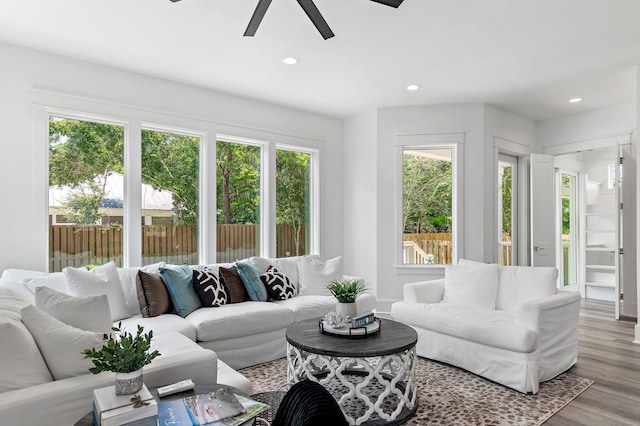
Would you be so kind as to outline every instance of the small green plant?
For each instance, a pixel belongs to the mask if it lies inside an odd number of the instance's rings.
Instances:
[[[85,349],[83,352],[86,358],[91,358],[94,365],[89,371],[96,374],[106,371],[121,373],[130,373],[138,370],[161,354],[156,350],[150,353],[150,346],[153,335],[153,330],[148,333],[143,333],[143,327],[138,325],[135,337],[130,333],[123,330],[120,322],[117,327],[113,327],[112,330],[120,339],[115,338],[113,333],[109,335],[104,334],[103,339],[105,342],[100,350],[90,349]]]
[[[327,288],[332,295],[341,303],[351,303],[355,302],[357,296],[365,291],[365,286],[357,280],[335,281],[335,280],[330,282],[327,286]]]

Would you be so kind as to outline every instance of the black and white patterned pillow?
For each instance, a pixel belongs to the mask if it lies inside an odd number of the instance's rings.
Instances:
[[[223,279],[219,277],[211,270],[206,269],[202,270],[193,270],[193,287],[204,307],[212,307],[221,306],[229,302],[229,293]]]
[[[270,266],[267,271],[260,276],[261,281],[263,282],[271,299],[276,300],[283,300],[291,298],[295,296],[295,287],[288,277],[279,271],[274,266]]]

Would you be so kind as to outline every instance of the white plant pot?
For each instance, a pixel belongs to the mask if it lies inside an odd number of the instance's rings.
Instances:
[[[336,305],[336,312],[340,314],[347,315],[349,316],[352,321],[357,315],[357,305],[355,302],[351,303],[344,303],[338,302]]]
[[[142,388],[143,382],[143,368],[129,373],[115,373],[115,391],[116,395],[132,395],[138,392]]]

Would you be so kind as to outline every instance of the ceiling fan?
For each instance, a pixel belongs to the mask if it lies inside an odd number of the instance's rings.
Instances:
[[[314,0],[297,0],[297,1],[325,40],[335,36],[334,34],[313,1]],[[260,0],[245,31],[244,36],[254,36],[266,12],[270,5],[272,0]],[[370,0],[391,7],[398,8],[404,0]],[[170,0],[173,2],[177,2],[182,0]]]

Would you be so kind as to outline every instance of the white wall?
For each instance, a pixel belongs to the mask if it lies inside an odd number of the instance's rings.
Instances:
[[[385,108],[378,109],[377,136],[377,254],[378,306],[381,311],[388,311],[391,302],[402,299],[402,288],[404,283],[442,277],[444,267],[403,267],[396,262],[399,247],[398,236],[400,223],[397,217],[397,194],[396,185],[399,174],[396,158],[396,137],[400,135],[420,135],[444,133],[464,133],[463,160],[462,205],[462,242],[459,248],[459,256],[480,261],[492,261],[495,256],[495,232],[494,208],[495,190],[497,183],[496,174],[494,138],[499,137],[516,141],[530,149],[535,140],[535,124],[529,120],[484,104],[454,104],[449,105]],[[345,144],[350,144],[351,140],[345,137]]]
[[[342,120],[296,110],[93,64],[0,43],[0,198],[2,205],[0,212],[0,269],[15,268],[45,269],[47,264],[46,253],[46,172],[47,138],[35,134],[34,104],[130,118],[144,122],[188,128],[206,132],[221,133],[295,145],[309,146],[320,149],[321,166],[320,211],[321,256],[327,258],[343,254],[343,213]]]
[[[349,142],[344,145],[344,269],[346,273],[364,278],[367,285],[375,289],[378,283],[376,266],[377,262],[377,187],[376,172],[377,154],[376,133],[377,111],[373,110],[345,120],[344,127],[344,140]]]

